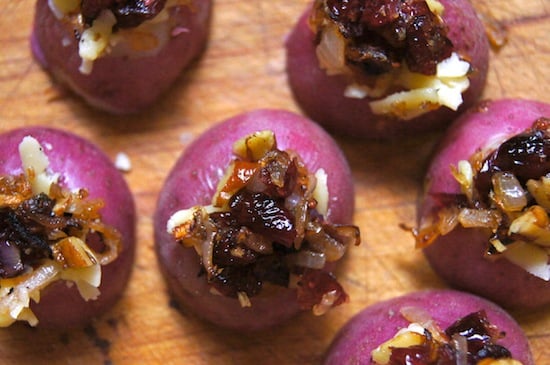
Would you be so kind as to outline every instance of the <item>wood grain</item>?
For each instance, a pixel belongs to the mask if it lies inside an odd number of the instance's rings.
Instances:
[[[405,141],[378,143],[338,139],[353,168],[357,198],[356,223],[361,227],[364,241],[361,246],[352,248],[339,274],[352,299],[350,303],[318,318],[307,313],[271,331],[249,335],[221,330],[178,311],[171,306],[154,256],[151,217],[160,187],[170,168],[192,138],[214,123],[238,113],[260,107],[281,108],[298,112],[286,82],[284,44],[285,36],[307,4],[307,0],[216,0],[210,41],[201,59],[180,78],[168,95],[152,109],[140,115],[128,117],[115,117],[92,110],[73,96],[58,88],[31,57],[28,41],[35,4],[31,0],[3,1],[0,17],[0,131],[21,126],[40,124],[68,129],[94,141],[112,157],[122,151],[130,156],[133,167],[126,177],[135,196],[138,210],[138,252],[132,279],[122,300],[102,320],[83,330],[68,332],[53,332],[17,326],[0,331],[0,363],[18,364],[317,364],[336,331],[356,312],[373,302],[418,289],[445,286],[433,273],[420,253],[413,250],[413,238],[400,225],[412,226],[415,218],[415,204],[428,158],[437,135],[427,135]],[[500,50],[491,52],[491,66],[485,94],[486,98],[521,97],[550,102],[550,0],[479,0],[474,4],[486,17],[507,30],[507,43]],[[550,310],[534,312],[513,312],[529,337],[537,364],[550,363]]]

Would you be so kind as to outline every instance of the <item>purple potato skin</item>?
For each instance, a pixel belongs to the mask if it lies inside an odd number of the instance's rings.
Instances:
[[[60,174],[60,183],[65,187],[71,189],[86,188],[91,199],[102,198],[106,206],[101,210],[102,221],[117,229],[122,234],[122,251],[116,260],[102,267],[102,281],[99,288],[100,294],[96,300],[84,301],[75,286],[69,287],[62,281],[55,282],[42,291],[40,303],[31,302],[31,308],[39,320],[38,327],[62,329],[82,327],[101,315],[114,305],[121,296],[130,277],[135,255],[135,209],[133,197],[123,177],[106,155],[90,142],[78,136],[64,131],[41,127],[29,127],[8,131],[0,136],[0,175],[13,175],[23,173],[18,150],[19,143],[28,134],[41,142],[50,161],[50,170]],[[52,149],[45,148],[51,144]]]
[[[114,114],[127,114],[139,112],[150,106],[162,96],[176,80],[181,73],[203,51],[208,35],[212,4],[212,0],[195,0],[191,6],[179,6],[171,13],[171,20],[178,25],[188,30],[172,37],[156,55],[141,57],[103,57],[94,61],[92,74],[86,75],[79,72],[81,61],[78,52],[78,43],[74,37],[72,28],[59,21],[48,7],[48,0],[37,0],[33,31],[31,37],[31,46],[34,56],[42,66],[46,70],[58,81],[80,96],[91,105]],[[65,47],[61,41],[65,39],[72,42]]]
[[[467,293],[451,290],[426,290],[411,293],[376,303],[364,309],[349,320],[336,335],[326,354],[323,365],[371,364],[371,352],[377,347],[386,341],[394,337],[397,331],[408,326],[409,322],[400,315],[401,308],[411,306],[423,309],[431,316],[441,329],[445,329],[457,320],[471,313],[484,309],[490,323],[497,326],[499,330],[504,331],[507,335],[498,343],[509,349],[513,357],[518,360],[524,365],[533,365],[534,363],[527,339],[521,328],[513,318],[499,306],[482,298]]]
[[[289,83],[296,101],[307,115],[333,133],[364,139],[388,139],[418,134],[424,132],[443,129],[460,113],[475,103],[481,95],[487,75],[489,55],[489,44],[482,24],[468,0],[439,0],[445,7],[443,18],[449,29],[448,37],[453,43],[455,52],[469,60],[474,71],[470,77],[470,88],[463,93],[463,105],[456,111],[443,107],[407,121],[373,114],[368,104],[372,99],[356,99],[345,97],[344,92],[348,84],[346,77],[341,75],[329,76],[319,66],[315,52],[314,35],[307,22],[311,10],[308,8],[302,15],[286,40],[287,71]]]
[[[445,235],[438,237],[434,243],[423,250],[425,255],[433,269],[447,282],[456,287],[485,297],[507,308],[538,308],[550,303],[550,283],[532,275],[523,269],[505,259],[491,261],[482,257],[488,245],[488,234],[478,229],[467,229],[460,227]],[[450,165],[456,166],[459,160],[466,160],[480,148],[496,142],[501,142],[531,127],[535,120],[543,116],[550,117],[550,104],[529,100],[511,99],[481,102],[456,120],[442,140],[428,169],[425,182],[426,189],[418,211],[419,218],[429,215],[436,203],[432,194],[445,193],[455,194],[460,193],[460,187],[451,174]]]
[[[353,187],[350,169],[344,156],[335,142],[324,130],[314,123],[293,113],[280,110],[260,109],[232,117],[208,130],[188,146],[171,171],[160,194],[154,220],[156,253],[171,294],[180,306],[221,327],[250,331],[264,329],[285,321],[300,311],[294,289],[278,288],[251,298],[252,308],[242,308],[236,299],[212,294],[204,276],[198,276],[200,268],[199,258],[194,249],[180,246],[166,230],[166,224],[170,216],[178,210],[198,205],[210,204],[218,183],[232,157],[232,146],[235,141],[256,131],[268,129],[275,133],[279,150],[291,149],[297,152],[311,172],[323,167],[328,175],[328,187],[331,198],[328,207],[327,219],[333,223],[351,224],[354,207]]]

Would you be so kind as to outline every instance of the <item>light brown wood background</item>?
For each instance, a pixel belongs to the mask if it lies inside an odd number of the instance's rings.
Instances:
[[[362,228],[363,244],[350,250],[340,277],[352,301],[320,318],[306,313],[274,330],[250,335],[223,331],[172,309],[154,256],[151,217],[161,185],[173,163],[193,137],[216,122],[241,112],[260,107],[281,108],[300,112],[290,94],[285,75],[283,42],[287,33],[306,6],[308,0],[215,0],[210,43],[201,59],[179,79],[175,86],[156,107],[138,116],[114,117],[90,109],[79,100],[57,88],[31,57],[28,41],[34,9],[33,0],[2,0],[0,11],[0,131],[21,126],[39,124],[65,128],[92,140],[114,158],[118,152],[128,153],[134,167],[126,176],[135,196],[138,213],[138,249],[134,272],[124,298],[102,320],[85,330],[69,332],[50,332],[18,326],[0,331],[0,363],[17,364],[316,364],[335,333],[351,315],[373,302],[422,288],[444,286],[429,268],[420,252],[414,251],[412,236],[400,227],[414,225],[416,200],[429,154],[437,136],[432,135],[391,143],[374,143],[338,139],[353,167],[357,197],[355,222]],[[508,42],[501,50],[491,52],[491,65],[485,97],[525,97],[550,102],[550,0],[478,0],[475,6],[494,21],[507,29]],[[550,364],[550,310],[534,312],[513,312],[530,339],[537,364]]]

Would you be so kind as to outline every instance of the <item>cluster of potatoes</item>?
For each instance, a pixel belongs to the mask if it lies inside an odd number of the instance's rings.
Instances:
[[[217,184],[231,160],[234,142],[258,130],[270,130],[276,135],[278,148],[296,152],[310,171],[325,170],[330,197],[324,219],[333,224],[353,224],[354,194],[350,169],[344,156],[328,131],[361,138],[393,138],[448,127],[436,150],[426,175],[426,189],[418,211],[418,225],[434,213],[455,204],[440,200],[440,196],[460,196],[465,193],[451,168],[481,152],[487,156],[503,142],[530,130],[535,122],[550,122],[550,105],[528,100],[478,101],[483,89],[488,67],[488,45],[483,26],[467,0],[439,0],[445,11],[441,14],[454,52],[469,62],[468,87],[457,110],[439,107],[404,121],[395,116],[380,115],[370,110],[375,97],[350,98],[344,95],[350,84],[350,74],[329,75],[320,65],[316,53],[320,35],[311,30],[311,14],[318,2],[299,19],[286,42],[288,77],[294,96],[308,118],[280,110],[258,110],[242,114],[221,122],[192,142],[175,164],[160,194],[154,220],[156,251],[162,272],[173,296],[182,305],[207,320],[224,327],[252,330],[264,329],[289,319],[301,310],[293,288],[251,298],[251,308],[245,308],[234,298],[214,294],[204,276],[199,275],[202,263],[194,249],[176,244],[166,225],[175,211],[210,203]],[[131,193],[116,167],[90,142],[64,131],[38,127],[10,131],[0,136],[0,174],[15,175],[23,173],[17,149],[22,139],[29,134],[46,147],[51,171],[61,174],[60,183],[68,189],[86,188],[90,198],[103,199],[102,220],[121,232],[123,249],[116,260],[104,267],[98,300],[84,301],[75,289],[58,282],[43,290],[39,303],[30,303],[40,326],[71,327],[81,325],[104,312],[117,301],[128,281],[135,253],[135,209]],[[58,40],[66,38],[67,25],[54,15],[47,0],[39,0],[32,41],[34,55],[46,69],[94,106],[116,113],[133,113],[151,104],[168,88],[175,78],[200,52],[207,35],[211,2],[195,0],[195,7],[172,13],[173,21],[187,28],[180,37],[173,37],[156,55],[131,58],[109,55],[96,59],[89,76],[79,71],[78,42],[67,44]],[[500,307],[475,295],[448,290],[414,293],[372,306],[355,316],[337,336],[326,357],[327,365],[369,361],[372,350],[395,335],[396,329],[408,327],[406,320],[398,314],[402,307],[414,306],[426,310],[441,329],[477,309],[486,311],[490,322],[507,334],[499,343],[508,349],[524,365],[533,363],[527,341],[517,323]],[[438,236],[423,249],[434,270],[453,286],[486,298],[504,307],[541,307],[550,304],[550,279],[535,275],[507,259],[488,260],[486,255],[491,233],[485,228],[468,228],[459,226]],[[540,163],[544,164],[548,158],[539,153]],[[193,186],[182,195],[181,186]],[[546,129],[544,144],[549,140]],[[166,72],[150,72],[161,68]]]

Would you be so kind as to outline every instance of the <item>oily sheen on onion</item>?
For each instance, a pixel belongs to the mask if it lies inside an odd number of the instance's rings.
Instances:
[[[36,155],[45,154],[49,162],[44,173],[55,178],[56,184],[68,194],[72,192],[76,194],[82,189],[87,190],[81,201],[98,202],[100,217],[89,222],[91,230],[82,238],[97,253],[91,259],[93,264],[113,247],[102,247],[107,240],[119,237],[114,259],[101,266],[101,281],[96,299],[84,300],[73,280],[55,280],[40,291],[39,302],[30,301],[30,308],[38,320],[39,327],[66,328],[82,326],[105,313],[121,297],[130,276],[135,252],[135,210],[133,198],[123,177],[106,155],[90,142],[69,132],[41,127],[28,127],[9,131],[0,135],[0,176],[22,176],[25,172],[22,167],[22,159],[25,155],[31,160],[36,160]],[[2,228],[2,246],[3,274],[9,266],[7,252],[14,239],[33,250],[38,237],[47,238],[41,231],[42,224],[50,230],[49,242],[55,257],[46,257],[33,264],[35,273],[41,262],[47,262],[50,267],[60,267],[52,264],[52,258],[59,260],[58,254],[66,255],[62,267],[79,266],[79,257],[70,245],[55,249],[54,243],[61,241],[66,233],[69,237],[81,228],[82,221],[75,218],[81,202],[80,195],[64,208],[57,218],[52,213],[47,217],[41,218],[42,204],[47,204],[47,200],[29,200],[26,216],[34,217],[29,221],[22,215],[4,206],[2,210],[2,218],[11,223]],[[27,153],[19,152],[20,145],[27,137],[39,143],[42,153],[32,150]],[[54,229],[67,218],[67,223],[61,226],[62,232]],[[21,227],[18,222],[29,222],[32,226]],[[31,176],[39,175],[35,164]],[[63,199],[56,199],[57,205],[64,205]],[[6,297],[1,298],[2,305],[6,305]],[[26,270],[22,274],[33,275]],[[94,202],[90,209],[96,210]],[[10,280],[3,277],[3,283]],[[34,224],[32,219],[39,219]],[[2,185],[7,186],[4,179]]]
[[[161,14],[143,5],[144,9],[131,9],[133,2],[106,2],[92,1],[82,2],[82,6],[89,4],[92,10],[96,7],[102,11],[89,11],[89,17],[75,15],[80,9],[65,10],[64,5],[81,2],[37,0],[31,44],[34,57],[54,79],[81,97],[92,106],[117,114],[135,113],[150,106],[164,94],[188,65],[198,57],[205,46],[209,30],[209,22],[212,4],[211,0],[175,1],[147,1],[149,7],[164,3]],[[133,19],[124,20],[125,9],[120,10],[115,20],[110,8],[128,6]],[[86,36],[85,32],[94,21],[98,29]],[[99,26],[97,19],[104,20],[105,24]],[[146,17],[148,11],[152,11],[152,17]],[[86,20],[86,25],[75,26]],[[88,56],[81,56],[78,52],[83,52]],[[83,64],[83,57],[89,60]]]
[[[462,292],[449,290],[427,290],[407,294],[376,303],[364,309],[350,319],[335,336],[331,345],[327,351],[324,361],[324,365],[365,364],[375,364],[382,365],[388,362],[374,360],[388,360],[388,352],[395,356],[393,364],[407,364],[406,360],[398,361],[399,351],[408,351],[398,347],[396,341],[391,345],[398,350],[388,351],[380,351],[380,346],[395,338],[398,332],[415,335],[414,331],[421,332],[420,328],[428,329],[435,338],[443,341],[449,332],[441,337],[438,333],[447,329],[457,321],[472,314],[480,312],[490,325],[496,326],[496,335],[492,342],[507,349],[513,359],[520,361],[524,365],[534,364],[527,339],[521,328],[511,316],[497,305],[480,297]],[[455,334],[450,346],[453,350],[446,353],[452,352],[460,357],[445,361],[440,356],[438,364],[463,364],[478,363],[470,358],[477,353],[471,350],[488,338],[464,330],[464,334],[471,337],[477,344],[469,348],[460,344],[467,340]],[[419,351],[423,346],[418,344],[416,349],[408,354],[420,363],[436,363],[434,362],[423,362]],[[468,323],[454,328],[464,329],[468,328]],[[410,344],[411,338],[400,343],[402,348],[405,343]],[[418,351],[417,356],[413,356],[414,351]],[[414,327],[410,327],[411,323],[415,323]],[[498,353],[502,354],[500,347]]]
[[[223,264],[206,264],[211,260],[200,242],[198,247],[187,247],[177,243],[173,235],[167,232],[167,223],[173,219],[174,213],[200,205],[209,205],[230,162],[234,159],[235,142],[252,134],[274,135],[278,150],[290,150],[298,156],[310,172],[322,171],[326,172],[326,187],[329,193],[324,219],[333,224],[350,225],[354,207],[353,187],[349,167],[343,154],[333,139],[317,125],[307,119],[290,112],[280,110],[260,109],[234,116],[212,127],[190,144],[173,167],[160,194],[154,219],[155,233],[155,245],[161,270],[165,276],[170,292],[183,310],[187,310],[217,325],[234,329],[255,330],[266,328],[280,323],[297,314],[302,309],[297,300],[297,289],[283,285],[263,285],[258,295],[244,295],[239,293],[238,299],[233,295],[222,295],[223,286],[216,286],[206,278],[221,272]],[[228,249],[224,257],[229,261],[244,259],[262,250],[261,245],[275,250],[275,255],[260,255],[259,261],[267,262],[294,251],[292,243],[272,244],[273,239],[277,241],[289,232],[280,223],[280,233],[269,239],[247,240],[251,250],[246,247]],[[284,208],[268,200],[253,205],[242,214],[255,216],[258,221],[262,221],[261,214],[278,211],[283,214]],[[231,199],[230,205],[237,207],[247,203],[250,194],[243,189]],[[325,271],[334,266],[335,262],[328,262],[319,270],[314,270],[323,280],[332,277]],[[261,269],[261,277],[276,277],[280,271],[276,263],[268,270]],[[256,215],[252,206],[264,206],[268,209]],[[215,255],[220,256],[225,249],[216,248]],[[359,233],[355,228],[349,226],[352,236]],[[281,222],[286,218],[267,219],[273,222]],[[266,196],[261,193],[253,193],[254,196]],[[316,185],[323,185],[320,177]],[[316,254],[309,253],[310,258],[315,258]],[[263,233],[270,234],[271,227]],[[293,258],[301,260],[296,254]]]
[[[545,146],[549,143],[546,134],[550,105],[538,101],[517,99],[504,99],[481,102],[458,119],[445,136],[435,154],[425,177],[425,191],[418,212],[417,245],[424,248],[424,252],[434,270],[444,279],[454,286],[488,298],[506,307],[542,307],[550,303],[550,289],[547,245],[541,235],[548,229],[543,220],[531,219],[538,212],[543,219],[548,213],[544,199],[544,177],[549,171]],[[472,191],[468,186],[475,188],[473,198],[467,199],[464,191]],[[484,175],[475,173],[483,166]],[[490,154],[498,150],[498,158]]]
[[[484,86],[488,65],[488,44],[484,28],[468,0],[415,1],[396,2],[388,1],[377,1],[365,5],[363,1],[350,3],[342,1],[318,0],[303,13],[286,40],[286,48],[288,80],[296,100],[306,114],[332,132],[360,138],[388,138],[419,133],[447,126],[455,117],[478,99]],[[437,71],[438,81],[423,78],[435,73],[422,70],[422,66],[431,63],[427,45],[438,42],[447,47],[445,52],[452,54],[448,59],[434,62],[454,64],[444,72]],[[426,17],[422,15],[415,20],[415,15],[398,20],[400,12],[414,14],[418,10],[406,10],[415,7],[422,9],[428,6],[436,8],[433,19],[443,23],[433,27],[425,21]],[[393,55],[407,51],[421,59],[416,67],[421,69],[413,74],[405,70],[405,65],[414,62]],[[319,17],[311,17],[319,8],[326,12],[324,23],[320,24]],[[450,75],[458,69],[464,67],[459,78],[439,77],[439,73]],[[425,34],[417,37],[412,31],[421,29],[426,22]],[[358,40],[354,46],[345,46],[354,36]],[[457,87],[451,97],[442,93]],[[439,29],[447,30],[447,35],[437,36]],[[388,45],[400,42],[399,51]],[[412,91],[409,96],[398,95],[403,91]],[[365,26],[368,21],[377,26],[372,28]],[[336,30],[347,28],[345,35]],[[382,36],[389,40],[376,43]],[[337,25],[328,19],[340,19]],[[430,36],[435,36],[430,42],[424,39]],[[316,34],[316,29],[323,29],[322,33]],[[404,26],[403,22],[409,22],[409,26]],[[389,50],[382,52],[381,47]],[[442,100],[435,102],[433,98]]]

